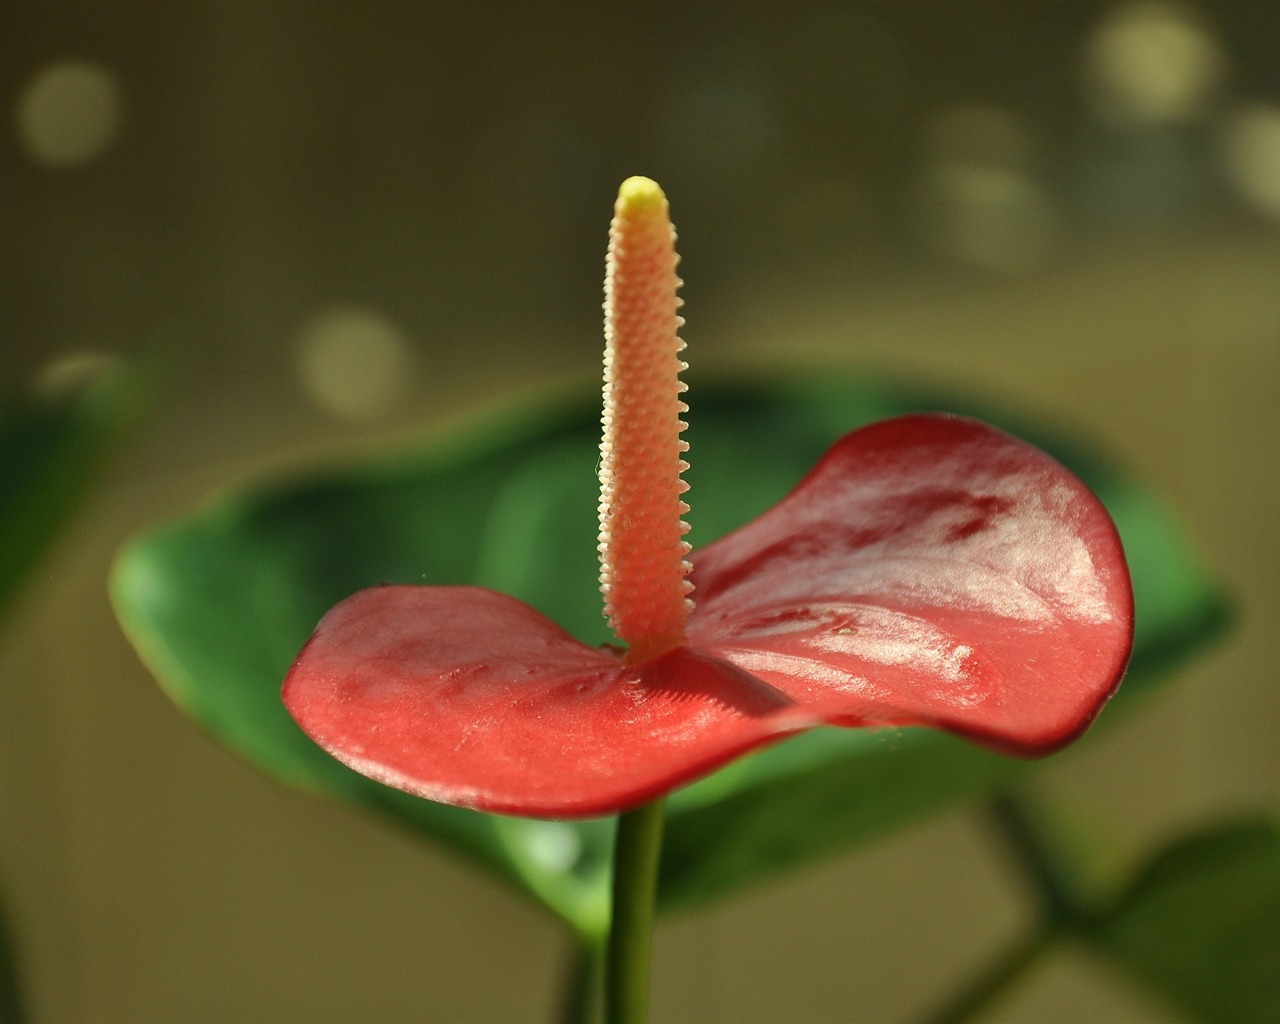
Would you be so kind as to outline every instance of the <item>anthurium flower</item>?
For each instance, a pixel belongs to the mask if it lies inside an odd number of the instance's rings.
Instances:
[[[751,523],[691,555],[684,534],[681,352],[674,239],[665,196],[654,182],[638,177],[622,184],[612,225],[607,277],[604,438],[601,447],[601,579],[607,615],[621,644],[594,649],[513,597],[477,587],[384,585],[356,593],[325,615],[284,680],[283,700],[302,729],[332,755],[370,778],[432,800],[499,813],[552,817],[596,816],[640,806],[756,747],[815,726],[924,726],[947,730],[1005,752],[1029,756],[1052,752],[1082,733],[1118,685],[1132,645],[1132,591],[1120,540],[1106,511],[1083,483],[1042,451],[980,422],[944,415],[915,415],[874,424],[840,439],[787,497]]]

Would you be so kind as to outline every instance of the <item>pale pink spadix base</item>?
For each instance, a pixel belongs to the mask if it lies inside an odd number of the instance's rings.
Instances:
[[[688,616],[686,644],[640,666],[610,650],[590,648],[517,600],[481,588],[388,586],[360,592],[329,611],[293,665],[283,686],[286,705],[301,727],[328,752],[370,777],[429,799],[495,812],[541,817],[589,817],[640,805],[766,742],[814,725],[931,725],[1006,752],[1038,756],[1063,746],[1086,728],[1120,682],[1132,643],[1132,591],[1121,545],[1107,512],[1080,481],[1041,451],[982,423],[948,416],[910,416],[865,427],[840,440],[787,498],[752,523],[694,554],[697,605]]]

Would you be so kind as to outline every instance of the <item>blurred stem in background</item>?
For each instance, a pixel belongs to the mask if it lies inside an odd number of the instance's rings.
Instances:
[[[976,1019],[996,999],[1000,996],[1049,950],[1055,945],[1056,936],[1046,929],[1038,929],[1025,937],[1006,952],[1003,957],[972,981],[945,1006],[924,1018],[925,1024],[957,1024]]]
[[[1047,844],[1035,823],[1035,815],[1021,798],[1005,793],[993,800],[987,809],[987,818],[1027,882],[1040,909],[1032,931],[1011,947],[991,966],[979,974],[944,1006],[925,1018],[931,1024],[956,1024],[976,1018],[997,998],[1006,992],[1026,971],[1084,920],[1085,913],[1062,860]]]
[[[575,941],[563,980],[560,995],[559,1011],[555,1019],[558,1024],[588,1024],[595,1019],[604,957],[603,943],[579,936]]]
[[[20,1024],[25,1018],[18,980],[15,951],[11,938],[4,903],[0,899],[0,1024]]]

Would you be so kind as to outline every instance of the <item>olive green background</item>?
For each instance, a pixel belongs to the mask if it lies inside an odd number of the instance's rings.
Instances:
[[[1259,204],[1232,174],[1231,138],[1241,110],[1280,103],[1280,18],[1270,4],[927,3],[363,4],[356,3],[5,4],[0,19],[0,387],[24,388],[68,352],[152,353],[168,373],[159,403],[30,584],[0,634],[0,870],[37,1019],[61,1021],[519,1021],[545,1018],[563,953],[553,924],[464,866],[356,812],[276,788],[206,739],[168,704],[118,632],[105,597],[111,553],[130,534],[233,487],[408,441],[442,419],[576,377],[594,389],[605,231],[618,181],[645,172],[665,185],[680,232],[695,416],[697,375],[815,365],[883,372],[981,397],[1089,438],[1169,498],[1239,608],[1236,630],[1139,714],[1050,761],[1040,787],[1101,884],[1124,873],[1158,842],[1233,812],[1276,808],[1278,784],[1276,464],[1280,463],[1280,211]],[[655,1016],[670,1021],[874,1021],[918,1016],[1017,934],[1025,905],[978,818],[955,814],[658,930]],[[1220,61],[1192,107],[1143,117],[1102,107],[1088,69],[1107,32],[1140,15],[1181,24]],[[398,330],[404,367],[357,419],[336,417],[308,394],[298,368],[309,327],[331,310],[356,309]],[[22,100],[43,70],[64,60],[94,61],[115,82],[119,127],[96,158],[65,168],[43,163],[23,133]],[[998,1008],[1003,1021],[1166,1020],[1169,1013],[1083,956],[1061,955]],[[1153,75],[1189,58],[1155,33]]]

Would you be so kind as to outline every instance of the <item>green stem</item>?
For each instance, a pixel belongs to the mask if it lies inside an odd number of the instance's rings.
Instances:
[[[1006,793],[995,798],[989,808],[989,818],[1035,896],[1039,911],[1037,924],[1033,931],[948,1003],[926,1019],[931,1024],[954,1024],[971,1019],[998,997],[1049,949],[1087,921],[1087,914],[1061,858],[1049,846],[1037,825],[1034,813],[1015,797]]]
[[[652,927],[664,818],[664,802],[659,800],[619,816],[615,845],[612,913],[605,972],[605,1012],[607,1024],[645,1024],[648,1017]]]
[[[16,959],[3,912],[3,906],[0,904],[0,1024],[20,1024],[25,1018],[19,986]]]
[[[1043,919],[1054,930],[1067,930],[1081,922],[1085,915],[1061,858],[1050,849],[1036,823],[1034,814],[1009,793],[996,797],[989,810],[991,817],[1014,860],[1035,893]]]
[[[602,944],[598,941],[579,937],[575,941],[562,986],[557,1017],[558,1024],[588,1024],[594,1017],[594,1009],[603,954]]]
[[[1056,937],[1050,929],[1042,928],[1012,948],[997,962],[964,989],[946,1005],[924,1018],[926,1024],[959,1024],[972,1019],[986,1008],[1016,980],[1024,974],[1054,942]]]

